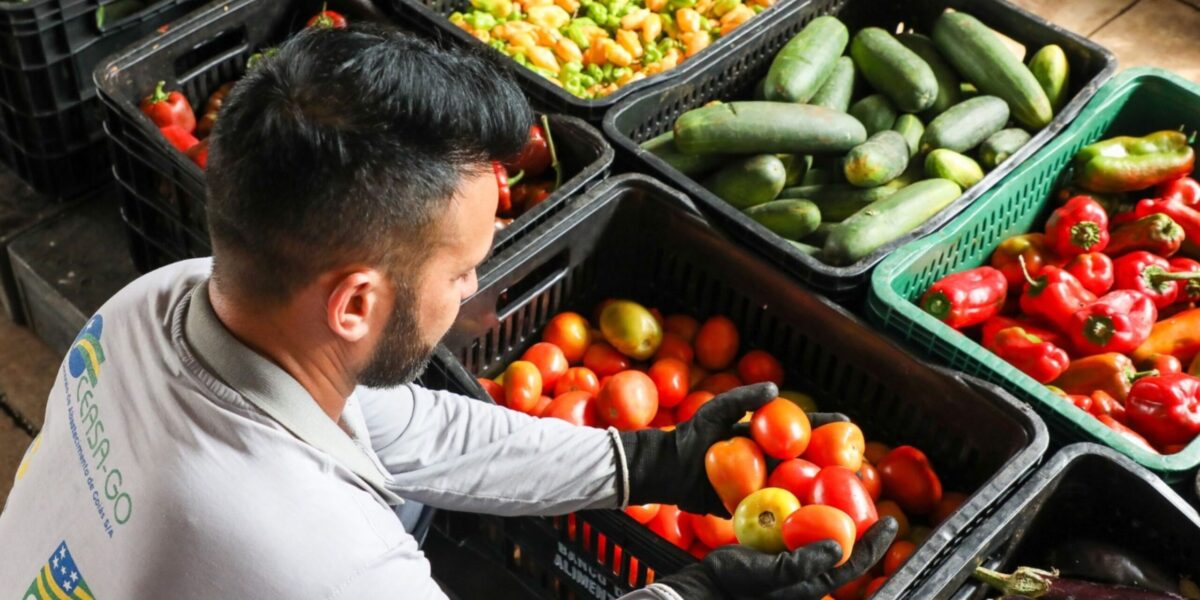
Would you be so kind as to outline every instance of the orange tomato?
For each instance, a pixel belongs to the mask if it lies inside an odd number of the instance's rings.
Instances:
[[[671,358],[657,360],[650,368],[648,374],[655,384],[658,392],[659,405],[666,408],[672,408],[680,404],[688,394],[688,368],[686,364],[677,359]]]
[[[705,458],[705,469],[709,481],[727,509],[732,514],[743,499],[752,493],[764,487],[766,480],[766,463],[762,451],[751,439],[743,437],[734,437],[728,440],[715,443],[707,450]]]
[[[823,468],[830,466],[842,466],[856,472],[861,468],[865,443],[861,430],[854,423],[844,422],[835,422],[816,428],[812,432],[809,444],[802,457]]]
[[[601,378],[612,375],[631,368],[630,359],[616,351],[613,347],[605,342],[598,342],[588,347],[583,357],[584,366],[588,368]]]
[[[531,414],[537,417],[545,417],[546,413],[553,401],[553,399],[548,396],[543,395],[539,399],[538,403]]]
[[[564,353],[558,346],[545,342],[535,344],[526,350],[521,359],[535,364],[542,376],[543,387],[547,390],[553,390],[557,382],[568,369],[569,365]]]
[[[811,425],[807,416],[797,405],[783,398],[776,398],[755,411],[751,419],[750,426],[752,437],[767,455],[780,460],[794,459],[804,452],[808,445],[811,434]]]
[[[675,505],[662,505],[656,516],[646,525],[649,529],[678,547],[686,550],[690,547],[694,539],[694,532],[691,527],[691,521],[685,518],[684,513]]]
[[[884,574],[889,576],[896,572],[908,559],[912,555],[916,548],[914,543],[904,540],[896,540],[891,546],[885,554],[883,562]]]
[[[877,470],[870,464],[864,461],[858,473],[860,479],[874,501],[878,501],[882,493],[882,484]]]
[[[886,516],[891,516],[896,520],[898,527],[895,539],[908,539],[911,532],[910,523],[906,515],[897,503],[891,500],[884,500],[876,504],[877,513],[880,519]]]
[[[596,374],[586,367],[571,367],[566,372],[557,382],[554,389],[555,396],[559,396],[569,392],[577,391],[586,392],[593,396],[598,395],[600,388],[599,380]]]
[[[695,336],[694,343],[696,359],[699,364],[707,369],[716,371],[723,370],[731,364],[736,357],[739,344],[739,337],[736,327],[732,321],[726,317],[718,315],[710,318],[702,325]]]
[[[595,427],[598,423],[594,397],[589,393],[582,391],[573,391],[557,396],[550,404],[543,415],[547,418],[557,418],[581,426]]]
[[[675,409],[675,419],[677,423],[681,423],[690,419],[701,406],[714,398],[715,394],[704,391],[696,391],[688,395]]]
[[[877,465],[891,449],[891,447],[880,442],[873,442],[866,443],[864,451],[864,458],[873,465]]]
[[[504,387],[492,380],[484,378],[477,378],[478,382],[493,400],[497,404],[503,406],[505,405],[505,391]]]
[[[675,358],[686,364],[691,364],[694,359],[694,352],[690,344],[677,335],[670,333],[665,333],[663,339],[654,357],[656,361],[665,358]]]
[[[881,576],[873,579],[869,582],[864,591],[864,598],[871,598],[888,580],[888,576]]]
[[[650,522],[656,516],[660,509],[660,504],[647,504],[643,505],[631,505],[626,507],[624,511],[637,522],[644,525]]]
[[[881,478],[885,496],[897,502],[909,515],[926,515],[932,513],[942,498],[943,490],[940,481],[924,453],[912,446],[899,446],[888,453],[876,466]]]
[[[653,381],[646,374],[636,371],[624,371],[613,376],[602,389],[597,399],[597,407],[601,416],[606,422],[620,430],[627,431],[641,429],[649,425],[658,410],[658,393]]]
[[[536,365],[527,361],[515,361],[509,365],[504,374],[506,406],[514,410],[531,414],[537,407],[542,395],[542,386],[541,375]]]
[[[694,318],[690,316],[682,314],[676,314],[666,317],[664,323],[664,328],[666,332],[673,334],[677,336],[690,345],[694,340],[700,327],[699,322]]]
[[[787,517],[782,526],[783,538],[788,550],[791,551],[806,545],[830,539],[836,541],[842,549],[842,556],[836,566],[843,564],[850,558],[856,536],[856,528],[853,519],[843,511],[830,506],[812,504],[804,506]]]
[[[584,354],[591,342],[590,326],[585,318],[577,313],[571,312],[564,312],[553,317],[547,324],[543,332],[542,341],[558,346],[568,361],[573,364],[580,362],[583,358]]]
[[[957,492],[949,492],[944,494],[938,503],[932,515],[933,524],[939,524],[948,518],[966,501],[967,497],[965,494]]]
[[[772,382],[781,387],[783,383],[784,374],[782,365],[770,354],[761,350],[752,350],[744,355],[738,362],[737,367],[738,375],[745,384],[751,384],[763,382]]]
[[[693,515],[688,516],[692,520],[691,524],[697,538],[708,547],[714,549],[724,545],[738,543],[734,530],[732,519],[726,519],[713,515]]]
[[[720,372],[709,376],[702,381],[698,389],[702,391],[708,391],[715,394],[719,394],[741,386],[742,383],[738,377],[732,373],[728,372]]]

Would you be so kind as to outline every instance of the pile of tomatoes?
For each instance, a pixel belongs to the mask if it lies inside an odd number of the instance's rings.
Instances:
[[[785,390],[779,397],[746,417],[751,435],[714,444],[705,457],[706,474],[733,518],[690,514],[670,505],[629,506],[626,513],[671,543],[702,559],[713,548],[738,542],[767,552],[778,552],[830,538],[842,545],[844,562],[850,556],[855,540],[881,516],[892,516],[900,523],[896,541],[878,566],[833,594],[837,600],[856,600],[867,597],[895,572],[935,526],[956,510],[966,497],[958,492],[943,493],[941,482],[923,453],[910,445],[892,448],[877,442],[867,443],[857,424],[839,421],[812,428],[806,413],[817,409],[809,395]],[[538,417],[557,418],[582,426],[637,430],[650,427],[669,429],[689,418],[716,395],[742,385],[771,381],[783,389],[785,369],[771,353],[756,349],[738,355],[741,344],[737,328],[729,318],[717,315],[702,322],[685,314],[665,315],[628,300],[605,300],[597,309],[592,323],[580,313],[566,312],[554,316],[543,330],[542,338],[498,377],[478,381],[497,403]]]

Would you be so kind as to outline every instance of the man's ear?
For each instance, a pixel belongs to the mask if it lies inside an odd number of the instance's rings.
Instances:
[[[334,287],[329,296],[326,309],[327,323],[333,334],[349,342],[358,342],[369,333],[373,313],[384,309],[385,297],[385,280],[380,272],[373,269],[362,269],[348,273],[335,282]]]

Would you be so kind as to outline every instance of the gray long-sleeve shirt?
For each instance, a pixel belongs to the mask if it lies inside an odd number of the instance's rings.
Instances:
[[[64,361],[48,400],[44,427],[25,455],[0,521],[0,597],[97,599],[180,598],[443,598],[425,558],[392,510],[404,497],[441,508],[507,515],[550,514],[623,505],[625,466],[619,439],[611,432],[538,419],[448,393],[407,386],[389,390],[358,389],[348,400],[340,424],[328,419],[300,384],[282,369],[238,342],[219,322],[206,296],[209,259],[180,262],[142,277],[113,297],[87,324]],[[677,597],[656,584],[627,596],[630,600]]]

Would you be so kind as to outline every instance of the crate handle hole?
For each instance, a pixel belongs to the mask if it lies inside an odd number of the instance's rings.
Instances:
[[[216,66],[234,57],[248,53],[247,31],[243,25],[233,29],[227,30],[207,40],[196,45],[189,51],[178,57],[175,62],[175,70],[177,82],[181,85],[186,85],[190,80],[207,72]]]
[[[496,302],[496,312],[500,321],[504,321],[514,312],[518,310],[564,278],[570,270],[569,257],[569,247],[536,268],[517,282],[500,292]]]

